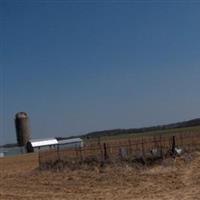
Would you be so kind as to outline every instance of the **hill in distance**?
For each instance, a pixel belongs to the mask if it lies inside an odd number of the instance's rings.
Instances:
[[[86,134],[80,137],[85,138],[93,138],[105,136],[113,136],[125,134],[144,133],[154,131],[161,131],[173,129],[185,128],[197,126],[200,126],[200,118],[196,118],[198,119],[194,119],[187,121],[179,122],[165,125],[161,125],[148,127],[139,128],[121,129],[116,129],[99,131],[91,132]]]

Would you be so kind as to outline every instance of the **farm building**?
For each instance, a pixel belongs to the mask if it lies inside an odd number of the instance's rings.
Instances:
[[[16,146],[9,147],[3,146],[5,147],[0,147],[0,158],[2,157],[13,156],[20,155],[26,153],[26,149],[24,147],[20,147],[16,145]]]
[[[27,143],[26,148],[27,148],[27,152],[32,152],[37,151],[41,149],[42,150],[54,148],[72,148],[83,147],[83,140],[79,138],[67,139],[62,139],[51,138],[47,139],[37,139],[31,140]]]
[[[58,144],[59,148],[76,148],[83,147],[83,140],[80,138],[73,138],[71,139],[64,139],[58,140]]]
[[[34,152],[35,150],[44,149],[55,148],[58,143],[57,139],[53,138],[50,138],[46,139],[33,139],[29,141],[28,142],[26,146],[27,148],[27,152]]]

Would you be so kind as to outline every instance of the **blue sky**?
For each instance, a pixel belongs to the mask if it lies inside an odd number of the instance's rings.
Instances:
[[[199,117],[200,87],[200,41],[199,37],[200,33],[200,4],[196,1],[178,1],[174,2],[170,1],[130,1],[92,1],[55,1],[1,1],[0,6],[1,20],[0,91],[0,127],[1,143],[15,142],[14,116],[17,111],[25,111],[29,113],[31,121],[32,137],[39,138],[75,135],[92,131],[115,128],[126,128],[147,126],[174,122]]]

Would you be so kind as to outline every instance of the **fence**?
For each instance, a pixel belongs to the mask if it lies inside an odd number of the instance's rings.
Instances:
[[[124,161],[131,160],[136,160],[140,159],[144,162],[157,158],[163,158],[169,155],[174,155],[179,148],[182,151],[187,151],[200,150],[200,133],[191,133],[189,134],[185,133],[181,133],[173,136],[169,135],[149,136],[138,136],[133,138],[127,139],[116,139],[104,141],[97,139],[96,141],[88,142],[81,148],[63,149],[58,146],[57,149],[51,149],[44,151],[39,151],[39,165],[41,169],[51,168],[61,162],[63,166],[66,165],[97,162],[99,163]]]

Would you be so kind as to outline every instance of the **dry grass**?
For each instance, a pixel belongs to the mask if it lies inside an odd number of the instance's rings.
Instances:
[[[171,159],[164,161],[162,165],[158,165],[151,167],[140,169],[132,168],[128,166],[120,167],[111,167],[109,166],[103,169],[84,170],[68,171],[61,172],[39,171],[37,169],[38,165],[37,156],[36,154],[22,156],[10,158],[4,158],[0,159],[0,200],[7,200],[52,199],[57,200],[68,199],[72,200],[79,199],[86,199],[90,200],[99,199],[115,200],[136,199],[148,199],[185,200],[200,199],[200,153],[195,153],[190,161],[190,157],[186,156],[178,158],[174,161]]]
[[[57,165],[58,161],[62,161],[62,163],[58,162],[64,166],[66,162],[68,166],[70,162],[74,162],[81,163],[87,160],[95,159],[95,160],[100,162],[107,159],[113,162],[119,161],[122,157],[131,159],[132,160],[139,157],[148,159],[152,157],[152,150],[157,150],[157,156],[164,157],[170,154],[172,150],[173,138],[169,133],[165,135],[159,136],[160,135],[148,136],[139,135],[132,138],[126,138],[112,139],[101,141],[96,140],[87,141],[86,145],[82,148],[62,149],[51,149],[44,151],[40,151],[40,168],[53,168]],[[175,146],[182,149],[183,151],[188,152],[196,150],[200,150],[200,133],[177,133],[175,136]]]

